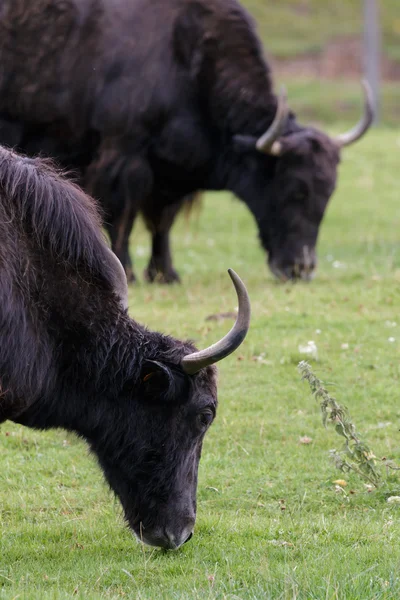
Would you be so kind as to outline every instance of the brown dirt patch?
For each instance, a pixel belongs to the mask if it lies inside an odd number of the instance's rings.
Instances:
[[[352,37],[342,37],[329,42],[320,53],[301,55],[297,57],[288,59],[277,59],[272,58],[271,62],[274,70],[276,69],[281,74],[291,76],[300,74],[309,77],[313,77],[333,79],[342,78],[360,78],[363,73],[363,44],[361,39]],[[396,81],[400,80],[400,63],[390,60],[386,57],[382,55],[381,62],[381,76],[384,81]]]

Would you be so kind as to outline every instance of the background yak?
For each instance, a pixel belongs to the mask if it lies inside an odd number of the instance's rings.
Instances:
[[[169,231],[186,195],[202,189],[230,190],[246,203],[255,218],[272,272],[284,279],[297,277],[310,278],[316,264],[315,249],[319,226],[335,185],[341,147],[355,141],[366,131],[372,120],[371,102],[367,99],[364,117],[352,131],[334,139],[313,128],[300,126],[287,108],[283,94],[279,104],[272,88],[270,71],[250,17],[235,0],[18,0],[2,0],[0,11],[0,117],[2,121],[0,140],[32,154],[39,151],[56,156],[63,164],[79,170],[85,188],[102,201],[113,248],[132,280],[133,274],[128,249],[129,233],[140,210],[152,236],[152,256],[146,273],[149,280],[178,281],[172,262],[169,244]]]
[[[246,291],[238,276],[230,272],[239,298],[239,315],[231,332],[211,348],[197,352],[193,345],[148,330],[129,318],[126,310],[127,282],[122,266],[103,240],[98,213],[90,198],[41,160],[25,158],[0,147],[0,423],[7,419],[31,427],[42,429],[61,427],[75,432],[86,440],[96,455],[107,480],[121,502],[129,525],[140,539],[149,544],[174,549],[191,537],[196,515],[197,474],[203,438],[215,415],[217,400],[215,362],[228,355],[243,341],[249,325],[250,309]]]

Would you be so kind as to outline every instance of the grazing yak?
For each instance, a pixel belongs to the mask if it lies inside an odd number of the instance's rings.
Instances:
[[[250,305],[245,286],[234,272],[229,271],[238,295],[239,307],[236,323],[226,337],[207,349],[198,352],[192,344],[150,331],[130,318],[127,313],[127,279],[121,264],[108,247],[102,235],[99,216],[93,201],[76,186],[64,178],[47,162],[22,156],[0,146],[0,423],[7,419],[37,429],[60,428],[75,432],[85,440],[95,454],[109,484],[121,501],[128,524],[139,538],[147,544],[168,548],[177,548],[191,537],[195,520],[197,476],[203,437],[215,417],[217,395],[215,363],[234,351],[243,341],[249,327]]]
[[[361,138],[373,119],[372,103],[367,91],[364,116],[353,130],[334,139],[315,128],[301,126],[288,109],[284,95],[274,95],[270,71],[251,18],[236,0],[34,0],[2,0],[0,10],[0,142],[33,154],[39,152],[55,156],[62,164],[79,172],[84,189],[99,199],[104,209],[113,249],[123,264],[130,279],[134,278],[127,244],[136,215],[141,212],[152,237],[152,255],[146,273],[148,279],[170,282],[180,279],[172,264],[169,240],[170,227],[185,198],[198,190],[230,190],[248,206],[256,221],[262,246],[267,251],[270,270],[281,279],[311,278],[316,264],[315,248],[320,224],[336,183],[341,148]]]

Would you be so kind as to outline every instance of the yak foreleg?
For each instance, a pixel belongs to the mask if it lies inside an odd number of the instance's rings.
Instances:
[[[112,249],[121,262],[126,272],[128,282],[132,282],[136,279],[133,271],[132,262],[129,251],[129,239],[135,219],[141,206],[146,203],[151,191],[153,183],[153,176],[147,161],[138,155],[122,153],[119,146],[107,145],[106,141],[98,156],[88,169],[86,176],[86,186],[89,192],[100,200],[105,220],[105,226],[110,237]]]
[[[164,206],[160,205],[156,206],[156,203],[151,203],[142,209],[146,225],[152,237],[152,254],[147,268],[144,274],[146,279],[150,282],[157,282],[167,284],[175,283],[181,281],[179,275],[173,266],[170,245],[170,231],[176,216],[185,201],[182,200],[175,203]]]

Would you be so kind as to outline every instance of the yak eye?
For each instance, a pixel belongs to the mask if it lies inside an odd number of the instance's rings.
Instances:
[[[197,422],[199,429],[203,430],[209,427],[214,417],[214,412],[210,409],[205,409],[197,415]]]
[[[298,191],[300,192],[296,192],[293,197],[293,200],[298,203],[303,203],[306,199],[307,196],[306,192],[302,191]]]

